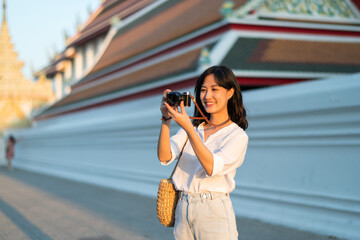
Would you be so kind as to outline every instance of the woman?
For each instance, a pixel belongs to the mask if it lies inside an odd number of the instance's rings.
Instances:
[[[15,138],[11,135],[8,139],[7,143],[6,152],[6,157],[8,165],[8,170],[12,171],[12,160],[14,156],[14,146],[16,142]]]
[[[246,111],[243,105],[240,87],[233,72],[225,66],[213,66],[205,71],[198,79],[195,88],[196,102],[211,123],[211,125],[204,120],[195,120],[191,121],[185,110],[183,101],[180,105],[180,111],[175,107],[169,106],[165,101],[165,95],[172,90],[165,90],[161,105],[161,111],[163,116],[158,145],[158,157],[162,165],[167,165],[179,157],[182,150],[181,159],[173,176],[175,187],[180,191],[180,196],[176,211],[174,233],[175,239],[223,239],[238,239],[236,220],[229,194],[235,187],[234,177],[237,169],[243,162],[247,147],[248,137],[244,130],[247,128]],[[182,128],[170,140],[170,125],[172,119]],[[194,117],[201,117],[200,112],[195,108]]]

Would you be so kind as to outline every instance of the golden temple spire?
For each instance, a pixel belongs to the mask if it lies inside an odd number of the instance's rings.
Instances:
[[[44,104],[53,101],[55,97],[52,91],[51,82],[43,80],[35,83],[24,77],[22,73],[23,62],[18,59],[18,55],[14,48],[6,21],[6,5],[5,0],[3,0],[3,20],[0,32],[0,131],[5,128],[17,122],[22,121],[29,116],[32,110],[37,108]]]
[[[3,0],[3,23],[7,22],[6,21],[6,2],[7,1]]]

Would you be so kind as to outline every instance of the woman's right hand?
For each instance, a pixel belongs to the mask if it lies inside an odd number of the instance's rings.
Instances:
[[[167,118],[171,117],[170,116],[169,112],[165,104],[166,94],[172,91],[170,89],[166,89],[163,93],[162,102],[161,100],[161,105],[160,109],[163,117]]]

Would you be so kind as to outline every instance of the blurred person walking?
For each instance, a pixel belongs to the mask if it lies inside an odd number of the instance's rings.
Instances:
[[[6,152],[6,157],[8,166],[8,170],[12,171],[13,170],[12,165],[12,160],[14,156],[14,149],[16,141],[16,139],[11,135],[10,135],[7,141]]]

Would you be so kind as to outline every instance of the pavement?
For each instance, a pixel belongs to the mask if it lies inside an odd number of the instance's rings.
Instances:
[[[72,181],[55,177],[17,169],[9,171],[4,167],[0,167],[0,240],[52,240],[142,240],[147,239],[166,240],[173,239],[172,228],[163,227],[156,218],[156,204],[155,199],[125,192]],[[240,240],[327,240],[336,238],[329,236],[322,236],[311,233],[244,218],[237,218],[237,222]]]

